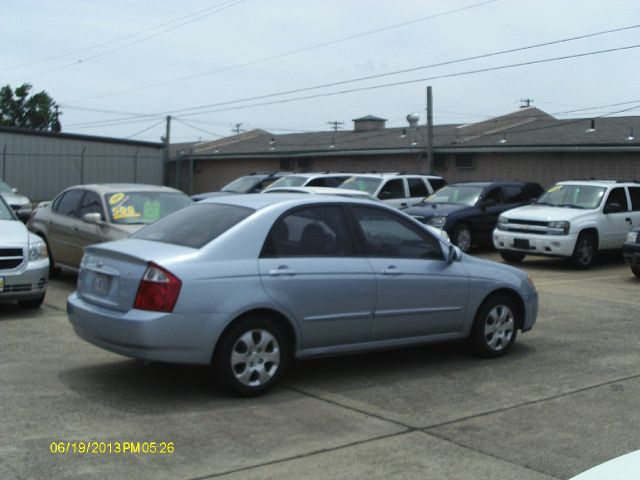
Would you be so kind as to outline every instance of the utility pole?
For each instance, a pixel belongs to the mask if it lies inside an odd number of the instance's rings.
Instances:
[[[164,138],[163,136],[164,150],[163,175],[164,179],[164,184],[168,186],[168,171],[167,167],[169,160],[169,148],[170,144],[171,124],[171,117],[169,114],[166,118],[166,130]],[[178,177],[178,164],[176,160],[176,177]]]
[[[429,175],[433,172],[433,110],[432,87],[427,85],[427,103],[426,107],[427,119],[427,155],[426,170]]]
[[[325,123],[332,125],[332,129],[336,132],[340,129],[343,124],[344,126],[344,122],[338,121],[330,121]]]
[[[237,135],[246,130],[239,128],[244,124],[242,123],[236,123],[232,129],[231,131],[235,133]]]
[[[520,102],[521,102],[520,109],[529,108],[534,100],[529,98],[524,98],[526,99],[521,99]]]

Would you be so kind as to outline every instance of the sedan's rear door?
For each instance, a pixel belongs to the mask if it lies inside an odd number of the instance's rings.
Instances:
[[[373,314],[375,295],[375,280],[372,267],[365,257],[356,256],[354,242],[341,204],[324,204],[299,208],[288,212],[275,223],[269,234],[259,261],[259,267],[263,288],[276,304],[297,322],[302,336],[302,349],[314,349],[342,345],[356,344],[368,340]]]

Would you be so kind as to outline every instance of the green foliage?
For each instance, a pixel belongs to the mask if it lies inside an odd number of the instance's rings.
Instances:
[[[57,122],[55,111],[55,104],[52,98],[44,91],[28,96],[33,85],[25,83],[13,90],[9,85],[3,86],[0,90],[0,125],[14,127],[38,130],[44,130],[55,129]]]

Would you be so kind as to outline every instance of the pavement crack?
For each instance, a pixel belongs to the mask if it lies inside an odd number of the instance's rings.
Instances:
[[[544,475],[557,480],[562,480],[562,478],[547,472],[533,468],[527,465],[523,465],[498,456],[494,454],[463,444],[445,436],[432,431],[418,430],[423,434],[431,436],[443,441],[450,443],[466,450],[469,450],[482,455],[487,456],[500,461],[537,473]]]

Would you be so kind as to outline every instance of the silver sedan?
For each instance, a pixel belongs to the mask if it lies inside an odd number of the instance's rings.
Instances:
[[[379,202],[329,196],[273,194],[220,197],[195,204],[141,230],[128,239],[88,247],[81,265],[77,291],[68,298],[68,315],[77,334],[89,342],[116,353],[145,360],[211,365],[217,382],[239,395],[263,394],[277,382],[292,359],[393,348],[468,338],[476,353],[493,358],[508,352],[519,331],[531,330],[537,317],[538,295],[527,274],[515,268],[466,255],[409,216]]]

